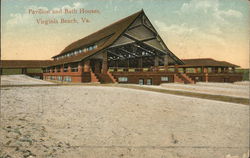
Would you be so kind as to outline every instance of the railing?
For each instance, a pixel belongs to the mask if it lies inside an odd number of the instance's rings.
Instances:
[[[203,72],[201,68],[199,71],[195,71],[195,68],[188,68],[182,67],[178,65],[179,66],[158,66],[156,67],[154,66],[146,68],[137,68],[119,67],[109,67],[108,71],[112,73],[113,72],[132,72],[130,73],[137,72],[160,72],[177,73],[195,74],[201,74],[205,73],[212,74],[241,74],[241,72],[236,72],[231,70],[223,71],[219,71],[217,72],[213,71]],[[69,69],[67,68],[63,68],[62,71],[59,69],[58,68],[55,72],[55,69],[47,70],[48,71],[43,73],[55,73],[66,72],[70,72],[68,71]],[[72,69],[71,67],[71,72],[82,72],[80,71],[79,71],[78,67],[73,67]],[[191,70],[192,69],[194,70]]]
[[[109,70],[107,71],[112,72],[176,72],[173,70],[175,69],[171,67],[165,68],[167,67],[156,67],[140,68],[132,68],[116,67],[109,67]]]
[[[75,68],[71,68],[71,72],[78,72],[78,68],[76,67],[77,68],[73,67]]]
[[[196,68],[189,68],[185,70],[184,69],[183,67],[177,66],[158,66],[158,67],[140,68],[135,68],[117,67],[109,67],[108,71],[112,73],[113,72],[161,72],[178,73],[194,74],[201,73],[207,73],[211,74],[215,73],[217,74],[221,73],[222,74],[227,73],[236,74],[240,74],[239,72],[231,71],[221,71],[215,72],[213,71],[203,72],[201,68],[201,70],[196,72],[195,69]],[[192,69],[194,70],[189,70]]]

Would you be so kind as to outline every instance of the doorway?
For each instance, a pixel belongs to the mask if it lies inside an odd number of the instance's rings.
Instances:
[[[90,65],[92,72],[97,73],[101,73],[102,65],[102,60],[98,59],[91,59],[90,61]]]

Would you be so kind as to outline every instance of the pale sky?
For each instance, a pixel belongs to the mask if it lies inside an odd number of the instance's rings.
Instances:
[[[245,68],[249,68],[249,2],[246,0],[1,0],[1,29],[2,35],[1,39],[2,59],[35,59],[39,60],[48,59],[57,54],[69,44],[94,32],[120,19],[130,15],[143,9],[150,20],[170,50],[177,56],[182,59],[195,58],[212,58],[219,60],[227,61]],[[38,9],[47,10],[58,10],[61,9],[95,9],[101,12],[96,14],[48,15],[37,15],[29,14],[29,9],[38,10]],[[56,24],[44,25],[38,24],[36,20],[40,18],[44,20],[65,18],[66,19],[74,18],[79,19],[79,23],[75,24]],[[81,18],[86,18],[90,20],[89,24],[80,22]]]

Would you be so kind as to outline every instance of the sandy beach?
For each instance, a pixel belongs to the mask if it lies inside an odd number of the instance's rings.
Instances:
[[[37,157],[45,158],[49,157],[64,158],[74,157],[75,158],[80,158],[84,157],[89,158],[115,158],[119,157],[130,158],[164,158],[168,157],[173,158],[247,158],[249,146],[249,106],[247,105],[208,100],[147,91],[116,87],[90,86],[73,85],[69,86],[49,86],[21,87],[20,86],[14,87],[1,87],[1,121],[0,138],[1,146],[0,155],[4,158],[28,158]],[[30,84],[34,82],[39,82],[45,85],[47,82],[34,79],[30,80],[26,79],[24,85]]]

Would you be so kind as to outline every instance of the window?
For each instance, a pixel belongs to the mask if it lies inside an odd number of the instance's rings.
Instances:
[[[72,80],[70,76],[65,76],[64,79],[64,81],[69,82],[73,81]]]
[[[161,77],[161,81],[169,81],[169,78],[165,76],[163,77]]]
[[[200,77],[198,76],[196,76],[195,79],[196,81],[200,81]]]
[[[119,77],[118,80],[118,82],[128,82],[128,78],[126,77]]]
[[[58,76],[58,81],[62,81],[62,76]]]
[[[186,68],[186,73],[195,73],[195,68]]]
[[[152,79],[147,79],[147,85],[152,85]]]
[[[144,83],[144,79],[139,79],[139,85],[143,85]]]
[[[93,48],[94,47],[90,46],[88,48],[89,51],[93,50]]]

